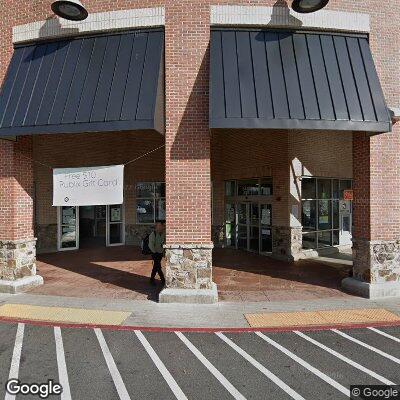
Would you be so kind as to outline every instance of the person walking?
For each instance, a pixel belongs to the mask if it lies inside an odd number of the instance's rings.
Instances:
[[[165,278],[161,266],[161,261],[164,255],[165,233],[165,221],[157,221],[155,225],[154,231],[150,234],[149,239],[149,248],[151,252],[153,261],[153,268],[151,274],[150,282],[152,285],[156,285],[155,278],[157,272],[159,276],[163,285],[165,285]]]

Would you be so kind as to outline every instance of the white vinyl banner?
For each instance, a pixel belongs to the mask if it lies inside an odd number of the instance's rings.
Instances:
[[[85,167],[77,168],[61,168],[53,169],[53,206],[68,206],[112,205],[123,203],[123,187],[124,165],[117,165],[115,166]]]

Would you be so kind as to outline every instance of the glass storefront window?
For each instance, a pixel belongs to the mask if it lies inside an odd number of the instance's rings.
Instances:
[[[304,200],[302,203],[302,220],[303,230],[306,231],[312,231],[316,230],[316,223],[317,219],[316,212],[316,200]]]
[[[332,245],[335,246],[339,245],[339,232],[338,230],[334,230],[332,233]]]
[[[339,180],[335,179],[332,182],[332,192],[333,190],[332,197],[334,199],[339,199]]]
[[[301,182],[302,186],[302,198],[305,199],[316,199],[316,179],[312,178],[303,178]]]
[[[142,223],[154,223],[155,221],[154,208],[154,201],[152,200],[137,200],[137,207],[136,211],[137,215],[137,223],[141,224]]]
[[[166,218],[166,208],[165,199],[156,199],[156,220],[165,220]]]
[[[334,200],[332,201],[332,205],[333,227],[335,229],[339,229],[339,202],[338,200]]]
[[[331,237],[331,231],[323,231],[318,233],[318,246],[319,248],[326,247],[330,247],[331,245],[332,238]]]
[[[331,201],[329,200],[318,200],[318,230],[327,230],[332,228],[332,220]]]
[[[235,222],[235,208],[234,204],[228,203],[225,205],[226,217],[225,215],[226,221],[227,222]]]
[[[247,211],[246,204],[242,204],[244,203],[240,204],[239,203],[238,210],[238,223],[241,224],[247,224]]]
[[[225,183],[225,196],[231,197],[236,195],[236,190],[235,192],[236,186],[235,181],[228,181],[226,182]]]
[[[151,183],[138,183],[136,186],[136,198],[145,198],[150,197],[150,198],[154,196],[154,183],[150,182]]]
[[[265,178],[260,180],[260,195],[265,196],[269,196],[273,195],[273,187],[272,178]]]
[[[318,189],[317,198],[320,199],[331,199],[332,197],[331,184],[331,180],[329,179],[318,179],[317,181],[318,185]]]
[[[255,225],[259,225],[259,205],[255,203],[252,203],[250,209],[250,224]]]
[[[154,224],[158,220],[165,220],[166,216],[165,191],[165,182],[142,182],[136,184],[136,222],[139,224]]]
[[[303,244],[303,248],[306,249],[316,249],[317,247],[316,232],[312,233],[309,233],[303,234],[303,240],[302,238]]]
[[[352,188],[352,181],[350,180],[341,180],[340,183],[340,199],[343,200],[343,194],[344,190],[351,190]]]
[[[155,183],[155,197],[158,198],[165,198],[166,189],[165,188],[165,183]]]
[[[318,178],[302,177],[302,213],[303,237],[303,248],[308,249],[316,249],[331,246],[339,245],[340,213],[340,204],[339,199],[343,199],[343,191],[352,188],[352,180],[348,179],[343,180],[330,178]],[[347,222],[343,220],[344,226]]]
[[[259,195],[260,193],[259,188],[259,180],[257,179],[251,179],[253,180],[238,181],[237,183],[238,191],[238,195],[241,196],[248,196]]]

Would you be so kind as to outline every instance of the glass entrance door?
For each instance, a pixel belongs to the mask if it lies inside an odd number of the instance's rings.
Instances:
[[[267,253],[272,252],[272,231],[271,227],[272,221],[272,206],[269,204],[261,204],[253,202],[247,203],[239,203],[237,206],[237,239],[236,241],[238,249],[242,249],[248,251],[260,253]]]
[[[123,205],[108,205],[107,208],[107,246],[115,246],[124,245],[125,241],[125,233],[124,214]]]
[[[106,238],[106,246],[116,246],[125,244],[125,226],[123,205],[111,205],[107,206],[92,206],[94,212],[93,223],[90,227],[91,235],[100,239],[99,243],[103,240],[102,244],[104,247],[104,235]],[[80,245],[80,214],[78,206],[64,206],[57,207],[58,217],[58,250],[61,251],[79,249]]]
[[[74,250],[79,248],[79,207],[73,206],[63,206],[58,208],[58,250],[61,251],[70,250]]]

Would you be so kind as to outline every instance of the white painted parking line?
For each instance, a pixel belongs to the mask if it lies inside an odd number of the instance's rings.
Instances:
[[[217,331],[216,335],[226,343],[233,349],[237,352],[251,364],[256,368],[291,397],[296,400],[305,400],[303,397],[291,388],[289,386],[273,373],[270,371],[256,360],[223,334]]]
[[[106,362],[112,378],[116,389],[121,400],[130,400],[130,397],[120,374],[116,365],[106,342],[102,333],[101,329],[95,328],[94,330],[98,340],[104,356]]]
[[[399,343],[400,343],[400,338],[395,337],[385,332],[375,328],[371,327],[369,327],[370,330],[383,336]]]
[[[214,367],[204,355],[180,332],[175,332],[176,334],[189,349],[198,359],[214,376],[225,388],[235,399],[240,400],[246,400],[246,398],[232,385],[218,369]]]
[[[56,347],[56,353],[58,369],[59,378],[59,382],[63,389],[61,396],[61,400],[71,400],[71,396],[68,376],[65,358],[64,349],[61,331],[60,327],[54,327],[54,332]]]
[[[156,353],[141,331],[135,330],[134,332],[150,357],[160,372],[175,396],[179,400],[187,400],[186,396],[180,388],[177,383]]]
[[[360,345],[365,348],[374,352],[398,364],[400,364],[400,359],[380,350],[377,348],[373,346],[371,346],[347,334],[336,329],[332,329],[330,330],[349,340]]]
[[[378,380],[387,385],[394,385],[394,383],[380,375],[369,369],[363,366],[341,354],[319,342],[299,331],[294,331],[297,335],[331,354],[350,365],[364,372],[374,378]]]
[[[350,390],[331,378],[327,375],[313,366],[284,347],[270,338],[260,332],[255,332],[258,336],[285,354],[311,372],[315,375],[347,396],[350,397]]]
[[[18,323],[14,347],[9,374],[9,379],[18,379],[20,362],[23,342],[25,323]],[[16,396],[6,393],[5,400],[14,400]]]

